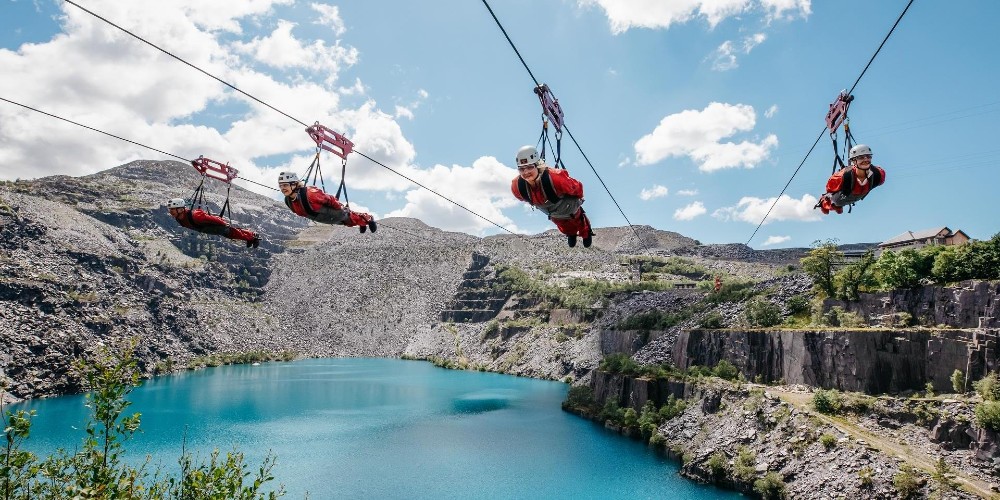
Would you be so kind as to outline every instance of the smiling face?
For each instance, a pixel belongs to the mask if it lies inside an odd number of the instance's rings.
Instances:
[[[854,167],[858,168],[862,170],[868,170],[871,166],[872,159],[872,155],[862,155],[854,158],[853,163]]]
[[[179,207],[177,208],[169,208],[168,211],[171,216],[175,218],[179,216],[183,213],[184,209],[183,207]]]
[[[287,197],[291,196],[294,192],[296,186],[297,188],[297,183],[279,183],[279,188],[283,195]]]
[[[539,174],[538,169],[538,164],[523,165],[519,166],[517,168],[520,177],[525,180],[529,182],[534,182],[537,178]]]

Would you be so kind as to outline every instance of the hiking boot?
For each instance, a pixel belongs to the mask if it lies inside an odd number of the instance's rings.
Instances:
[[[366,233],[367,229],[367,226],[365,225],[358,225],[360,233]]]
[[[577,235],[573,234],[571,235],[567,235],[568,241],[568,246],[571,247],[575,247],[577,242]]]
[[[377,231],[377,225],[376,221],[372,218],[372,219],[368,221],[367,226],[370,230],[373,233]]]
[[[246,244],[247,248],[258,248],[259,245],[261,240],[260,239],[259,235],[255,234],[253,238],[250,240],[246,241]]]
[[[591,247],[592,243],[592,239],[595,234],[592,230],[590,230],[588,236],[584,237],[582,241],[585,248],[587,248]]]

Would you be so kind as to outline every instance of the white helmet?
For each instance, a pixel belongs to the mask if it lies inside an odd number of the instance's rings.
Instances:
[[[169,199],[166,205],[168,209],[181,208],[185,208],[186,204],[185,199],[180,198]]]
[[[542,160],[539,155],[538,152],[534,146],[526,145],[519,149],[516,155],[516,166],[519,167],[541,163]]]
[[[300,180],[298,176],[295,172],[281,172],[278,177],[278,184],[287,183],[298,183]]]
[[[857,157],[862,156],[872,156],[872,152],[870,147],[864,144],[858,144],[850,149],[849,154],[849,161],[853,160]]]

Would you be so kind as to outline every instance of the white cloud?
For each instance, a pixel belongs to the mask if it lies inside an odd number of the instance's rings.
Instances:
[[[750,0],[579,0],[579,6],[589,6],[596,5],[603,9],[610,22],[611,30],[614,34],[620,34],[632,28],[668,28],[674,24],[683,24],[697,17],[704,18],[712,28],[726,18],[740,13],[750,5]]]
[[[349,67],[358,61],[358,52],[355,48],[342,46],[338,43],[329,47],[324,40],[313,40],[310,44],[296,38],[292,33],[295,23],[279,19],[277,28],[267,37],[256,37],[249,42],[236,42],[231,45],[233,49],[241,53],[252,55],[257,62],[279,69],[306,68],[328,72],[335,76],[344,67]]]
[[[576,0],[580,7],[598,6],[602,9],[609,21],[612,34],[620,34],[632,28],[667,29],[676,24],[683,24],[698,18],[704,19],[711,30],[726,18],[738,16],[749,11],[763,11],[764,20],[768,23],[774,20],[793,20],[796,16],[806,19],[811,13],[811,0]]]
[[[765,118],[771,118],[778,112],[779,108],[776,104],[771,106],[766,110],[764,114]]]
[[[714,61],[712,67],[713,70],[718,71],[727,71],[738,67],[737,60],[735,55],[732,41],[727,40],[718,47],[714,53]]]
[[[365,87],[359,78],[355,78],[355,81],[353,85],[346,87],[339,87],[337,92],[342,95],[364,95],[366,91]]]
[[[338,6],[317,3],[313,3],[309,6],[320,14],[320,18],[313,23],[329,27],[332,29],[336,36],[342,36],[346,31],[346,27],[344,22],[340,16]]]
[[[432,169],[413,173],[417,180],[452,200],[514,232],[519,232],[516,224],[500,210],[521,205],[510,193],[511,180],[517,175],[517,171],[504,165],[492,157],[482,157],[473,162],[472,167],[435,165]],[[410,189],[405,193],[406,205],[400,209],[390,212],[386,216],[416,217],[432,226],[481,235],[490,230],[499,230],[496,226],[423,189]]]
[[[411,109],[403,106],[396,105],[395,110],[395,114],[394,114],[396,118],[405,118],[411,120],[414,118],[414,114]]]
[[[818,199],[810,194],[804,194],[800,200],[792,198],[787,195],[782,195],[775,206],[775,198],[764,199],[753,197],[742,197],[736,206],[721,208],[712,213],[713,217],[725,220],[734,220],[746,222],[752,224],[759,224],[770,209],[770,213],[764,223],[767,224],[773,221],[793,220],[800,221],[820,221],[820,212],[813,209]]]
[[[696,201],[675,211],[673,218],[680,221],[688,221],[706,213],[706,209],[701,201]]]
[[[773,235],[768,237],[764,243],[762,243],[762,246],[769,246],[778,244],[786,242],[792,238],[789,236],[775,236]]]
[[[741,52],[744,54],[748,54],[758,45],[767,39],[765,33],[758,33],[753,35],[745,37],[742,42],[739,51],[732,41],[725,41],[718,47],[714,53],[714,60],[712,69],[718,71],[726,71],[738,67],[736,53]]]
[[[277,168],[305,169],[309,159],[287,155],[302,154],[313,146],[301,127],[290,123],[288,118],[264,107],[139,42],[69,4],[62,4],[61,32],[49,40],[23,45],[16,50],[0,49],[0,67],[19,78],[0,79],[0,95],[168,152],[192,158],[202,155],[237,166],[243,177],[272,186]],[[141,27],[143,37],[287,113],[308,121],[324,117],[324,124],[346,134],[348,126],[364,130],[371,121],[386,120],[369,104],[357,110],[342,110],[336,81],[339,69],[356,61],[356,49],[324,46],[321,40],[296,40],[292,22],[261,23],[273,16],[272,7],[289,1],[225,1],[175,0],[171,2],[92,0],[87,7],[125,27]],[[161,158],[161,154],[72,126],[30,111],[4,104],[0,106],[0,164],[5,165],[0,178],[30,178],[53,174],[84,175],[137,159]],[[397,164],[408,164],[414,154],[401,134],[390,128],[378,152],[395,151]],[[255,69],[261,57],[273,66],[294,69],[297,74],[286,82]],[[244,28],[262,24],[277,26],[269,35],[245,33]],[[364,85],[357,79],[349,91],[363,93]],[[193,124],[204,120],[219,123],[218,128]],[[273,196],[273,191],[250,185],[251,189]],[[271,166],[264,168],[254,163],[264,157]],[[359,147],[373,134],[362,134]],[[63,60],[73,60],[73,64],[51,64]],[[216,115],[218,109],[225,109],[226,116]],[[286,155],[276,161],[273,155]]]
[[[637,165],[650,165],[669,157],[687,156],[697,163],[700,170],[709,172],[721,169],[741,167],[752,168],[768,158],[771,152],[778,144],[777,136],[770,134],[758,142],[744,141],[737,143],[719,141],[738,132],[752,130],[756,122],[756,115],[752,106],[739,104],[735,105],[712,102],[703,110],[687,110],[664,117],[653,131],[639,139],[634,145]]]
[[[767,13],[768,20],[782,19],[789,20],[795,17],[796,13],[803,19],[807,18],[811,13],[811,0],[760,0],[762,6]]]
[[[664,197],[668,195],[668,188],[661,185],[654,185],[652,188],[642,189],[639,196],[643,200],[647,201],[656,198]]]
[[[675,194],[682,196],[694,196],[698,194],[698,190],[680,190]]]

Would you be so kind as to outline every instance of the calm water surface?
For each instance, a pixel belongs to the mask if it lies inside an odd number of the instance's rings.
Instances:
[[[645,445],[610,432],[593,423],[560,410],[568,386],[561,383],[487,373],[445,370],[424,362],[378,359],[322,359],[248,366],[221,367],[150,380],[132,392],[130,412],[142,412],[142,430],[127,447],[136,462],[147,454],[170,471],[175,471],[185,432],[188,448],[204,458],[215,447],[227,452],[236,447],[256,466],[271,449],[277,456],[276,481],[284,484],[291,498],[376,498],[673,498],[700,499],[738,496],[718,489],[697,485],[677,476],[677,464],[648,450]],[[38,410],[27,447],[39,454],[59,448],[76,449],[82,440],[86,409],[81,395],[27,402],[14,407]]]

